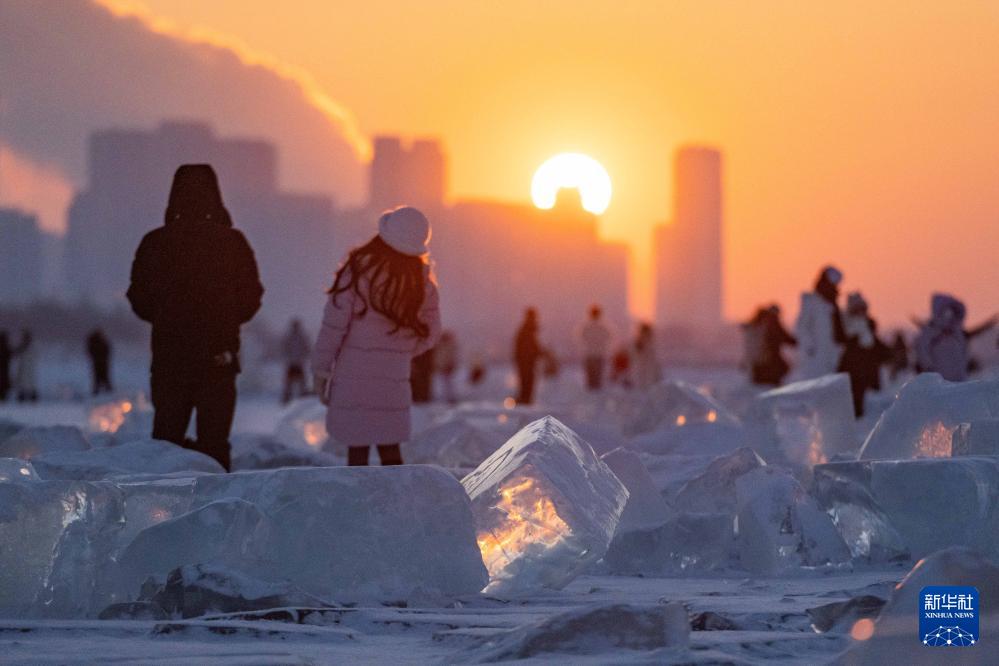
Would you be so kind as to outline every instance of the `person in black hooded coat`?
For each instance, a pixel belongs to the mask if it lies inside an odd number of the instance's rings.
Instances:
[[[152,324],[151,396],[155,412],[152,436],[200,451],[213,457],[229,470],[230,456],[229,435],[236,403],[235,377],[239,371],[240,326],[249,321],[260,308],[263,291],[253,251],[242,233],[233,228],[230,216],[224,206],[215,172],[209,164],[182,165],[175,173],[163,226],[147,233],[135,254],[127,296],[137,316]],[[193,411],[197,413],[197,442],[184,440]]]

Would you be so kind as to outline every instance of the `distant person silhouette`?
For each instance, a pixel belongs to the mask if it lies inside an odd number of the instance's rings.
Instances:
[[[779,386],[789,371],[789,366],[782,353],[782,347],[796,345],[798,341],[784,328],[780,318],[780,308],[775,304],[768,307],[759,308],[753,318],[743,326],[746,360],[752,383],[761,386]]]
[[[311,353],[310,341],[306,335],[299,319],[293,319],[287,332],[282,340],[282,353],[285,363],[285,376],[282,403],[287,404],[295,394],[300,397],[308,392],[305,368]]]
[[[867,391],[880,390],[880,367],[888,360],[889,350],[877,336],[876,321],[870,316],[867,302],[858,291],[848,294],[843,324],[846,341],[839,367],[840,371],[848,373],[850,380],[855,413],[856,418],[863,416]]]
[[[837,371],[845,338],[843,331],[842,318],[837,302],[843,274],[833,266],[827,266],[821,271],[813,292],[804,293],[801,297],[801,306],[795,329],[795,336],[798,342],[798,364],[793,373],[796,380],[816,378]]]
[[[537,311],[533,308],[528,308],[525,312],[524,319],[516,334],[514,344],[514,359],[518,377],[519,390],[516,400],[517,404],[533,405],[535,389],[537,366],[544,353],[538,338],[539,328]]]
[[[433,377],[435,353],[435,349],[429,349],[411,359],[410,384],[413,404],[429,404],[433,399]]]
[[[111,347],[110,343],[102,329],[96,328],[86,338],[86,349],[91,362],[92,376],[92,394],[96,396],[102,393],[111,393],[113,389],[110,379],[110,369]]]
[[[348,445],[348,465],[368,465],[370,446],[376,444],[382,465],[403,464],[400,443],[411,437],[410,408],[413,398],[410,382],[411,360],[433,348],[441,333],[438,289],[428,258],[431,229],[427,218],[417,209],[403,205],[380,216],[378,234],[367,243],[352,250],[338,270],[325,307],[321,329],[313,351],[312,367],[320,397],[328,406],[327,427],[331,437]]]
[[[909,369],[909,349],[904,335],[901,331],[897,331],[890,346],[890,359],[888,364],[889,370],[889,378],[893,382],[903,373]]]
[[[580,327],[579,334],[583,353],[586,382],[586,386],[589,391],[599,391],[602,387],[606,361],[612,339],[611,331],[602,319],[602,310],[597,304],[590,307],[588,320]]]
[[[439,341],[434,349],[434,363],[436,372],[440,374],[444,391],[444,399],[451,404],[456,403],[458,399],[454,383],[454,376],[458,369],[459,353],[457,338],[453,331],[443,331]]]
[[[215,458],[227,470],[230,466],[229,434],[236,404],[236,377],[239,371],[240,326],[249,321],[260,308],[263,291],[252,249],[241,232],[235,229],[224,205],[214,169],[206,164],[188,164],[176,169],[162,226],[147,233],[136,251],[127,296],[137,316],[152,324],[151,398],[155,409],[152,437],[194,449]],[[192,412],[196,412],[197,442],[184,440]]]
[[[931,318],[923,324],[914,344],[916,356],[916,372],[936,372],[949,381],[963,381],[967,380],[972,361],[969,352],[969,341],[992,328],[996,322],[995,316],[973,329],[965,329],[966,307],[963,302],[948,294],[936,293],[931,296]]]
[[[37,370],[38,360],[37,351],[32,332],[27,329],[23,329],[21,335],[20,341],[14,352],[16,359],[16,368],[14,382],[18,402],[37,402],[39,398],[37,383]]]
[[[6,401],[12,387],[11,376],[11,370],[13,355],[13,350],[10,344],[9,337],[7,331],[0,331],[0,402]]]
[[[611,368],[609,376],[609,382],[619,385],[629,390],[633,385],[631,377],[632,351],[627,345],[623,345],[616,350],[611,359]]]
[[[635,387],[640,390],[646,390],[662,380],[662,368],[658,358],[654,330],[650,324],[642,323],[639,327],[637,335],[632,345],[631,354],[631,361],[632,373]]]

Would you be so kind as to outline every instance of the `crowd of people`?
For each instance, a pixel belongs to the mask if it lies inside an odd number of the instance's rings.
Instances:
[[[437,284],[429,259],[430,223],[420,210],[403,205],[382,214],[372,239],[347,253],[330,285],[318,335],[313,345],[299,320],[292,321],[279,346],[285,364],[283,402],[314,393],[327,407],[327,427],[332,436],[348,445],[349,465],[367,465],[372,445],[385,466],[403,463],[400,444],[410,437],[410,404],[432,401],[436,375],[447,403],[459,401],[460,346],[455,332],[442,330]],[[136,251],[127,297],[136,315],[152,324],[151,398],[155,411],[152,436],[206,453],[229,469],[229,435],[237,398],[236,377],[240,370],[240,327],[257,314],[264,291],[252,249],[225,207],[216,175],[210,164],[183,165],[175,173],[162,225],[146,234]],[[916,322],[919,330],[911,349],[900,331],[889,345],[882,341],[868,302],[860,292],[850,292],[840,308],[841,271],[831,266],[822,269],[812,291],[803,294],[793,334],[783,326],[778,305],[761,306],[742,327],[745,369],[754,385],[769,386],[841,372],[848,373],[857,417],[863,416],[866,393],[880,388],[883,367],[893,380],[912,366],[918,372],[937,372],[949,381],[964,381],[976,364],[969,354],[969,341],[993,327],[997,318],[967,329],[965,305],[952,295],[933,294],[929,319]],[[609,383],[625,389],[646,390],[663,378],[655,331],[649,323],[640,323],[634,335],[619,343],[599,304],[593,304],[575,334],[587,392],[600,392]],[[540,312],[528,307],[513,338],[512,359],[518,382],[514,403],[530,405],[535,401],[539,376],[555,377],[560,372],[559,356],[541,340]],[[18,401],[37,401],[37,356],[30,331],[25,330],[16,346],[0,330],[0,401],[13,392]],[[111,391],[111,342],[99,328],[86,337],[85,348],[91,362],[93,395]],[[484,382],[488,366],[480,355],[465,362],[469,387]],[[192,415],[196,424],[196,440],[185,438]],[[797,349],[794,367],[783,354],[789,346]]]
[[[881,339],[867,300],[857,291],[847,294],[844,308],[840,310],[839,301],[843,273],[834,267],[829,266],[822,269],[812,291],[802,294],[799,315],[792,335],[782,325],[778,305],[760,307],[752,318],[742,325],[744,344],[744,365],[754,384],[779,386],[788,375],[795,380],[811,379],[835,372],[843,372],[849,375],[856,417],[863,416],[867,392],[881,389],[883,367],[893,381],[910,368],[910,349],[902,332],[896,332],[890,345]],[[916,360],[911,369],[917,372],[936,372],[949,381],[964,381],[976,365],[969,352],[969,341],[992,328],[998,320],[994,317],[971,329],[965,327],[966,307],[953,295],[932,294],[930,318],[925,321],[916,321],[918,332],[913,345]],[[785,347],[797,347],[797,365],[793,370],[782,354]]]

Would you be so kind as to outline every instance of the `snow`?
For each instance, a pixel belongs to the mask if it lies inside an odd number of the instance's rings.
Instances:
[[[798,470],[809,470],[815,465],[830,461],[838,454],[854,453],[857,445],[850,385],[848,375],[840,373],[794,383],[760,394],[751,408],[747,421],[760,431],[762,437],[773,442],[774,450],[758,449],[768,461],[784,463]]]
[[[954,664],[979,664],[994,663],[994,650],[989,641],[999,630],[999,607],[992,600],[999,598],[999,567],[980,554],[960,547],[952,547],[937,552],[920,561],[894,590],[889,601],[873,624],[873,635],[869,630],[855,633],[861,637],[869,635],[866,640],[855,640],[853,645],[838,662],[848,666],[882,666],[886,664],[906,664],[910,666],[934,666],[941,663]],[[974,586],[978,591],[980,601],[980,635],[984,640],[979,644],[959,649],[931,648],[922,645],[919,633],[919,596],[922,589],[930,585]]]
[[[484,661],[504,661],[526,659],[552,654],[565,655],[577,654],[598,655],[613,652],[617,658],[623,657],[621,650],[646,652],[662,648],[689,646],[690,624],[686,609],[680,604],[674,602],[655,606],[639,606],[627,604],[602,604],[564,612],[513,630],[485,644],[477,657]]]
[[[828,515],[820,510],[812,497],[808,495],[790,473],[781,469],[768,466],[759,468],[740,477],[735,481],[737,502],[737,539],[741,566],[757,575],[778,575],[790,568],[842,563],[850,560],[850,553]]]
[[[903,386],[894,402],[883,414],[865,441],[860,452],[861,459],[888,459],[901,460],[919,457],[946,457],[952,454],[952,437],[955,429],[962,424],[981,419],[999,418],[999,378],[985,379],[960,383],[948,382],[935,373],[919,374]]]
[[[521,592],[542,587],[560,589],[604,554],[612,538],[628,498],[628,491],[588,444],[554,417],[545,417],[526,426],[462,480],[472,504],[482,556],[490,576],[489,591],[495,593]]]

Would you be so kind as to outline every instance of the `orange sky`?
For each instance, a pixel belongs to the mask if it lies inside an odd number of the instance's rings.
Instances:
[[[528,200],[531,173],[548,155],[567,150],[589,153],[608,168],[616,191],[601,228],[607,237],[631,241],[637,258],[635,310],[648,313],[647,243],[652,223],[669,215],[670,153],[683,142],[708,142],[722,147],[726,162],[726,314],[741,319],[759,300],[781,300],[793,315],[797,296],[823,262],[836,261],[847,273],[847,289],[861,288],[886,324],[925,310],[930,289],[950,289],[969,300],[973,320],[999,309],[999,2],[853,2],[510,0],[501,3],[448,0],[339,2],[300,0],[276,4],[268,0],[145,0],[139,4],[184,29],[221,34],[310,74],[322,89],[352,114],[362,132],[441,135],[450,154],[451,194]]]

